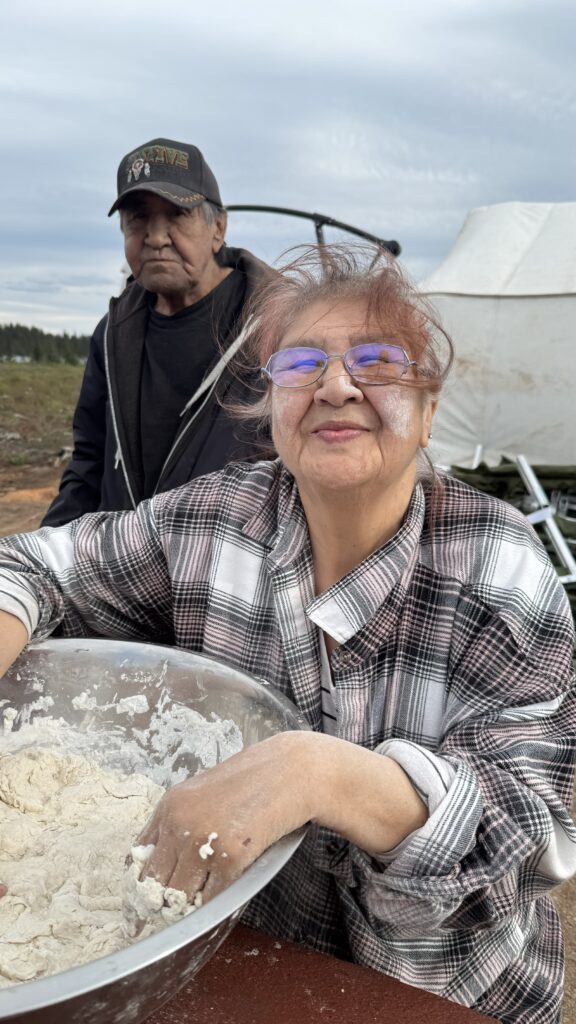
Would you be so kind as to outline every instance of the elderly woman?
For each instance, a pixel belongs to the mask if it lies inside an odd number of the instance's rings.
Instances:
[[[164,883],[209,897],[236,877],[277,838],[310,821],[307,837],[291,861],[246,910],[247,923],[366,965],[494,1016],[506,1024],[543,1024],[559,1020],[563,976],[561,932],[547,890],[576,869],[576,836],[567,810],[573,777],[575,708],[571,676],[573,633],[568,604],[547,556],[522,516],[507,505],[423,468],[437,397],[451,357],[450,344],[394,265],[380,255],[367,262],[339,248],[324,248],[301,259],[268,287],[252,323],[250,343],[259,354],[268,389],[255,412],[270,420],[278,460],[236,465],[143,503],[135,513],[95,513],[65,527],[10,539],[0,550],[0,580],[4,666],[12,660],[30,637],[43,638],[58,626],[65,634],[152,639],[228,660],[239,669],[265,677],[295,701],[313,729],[267,739],[167,793],[139,841],[156,845],[148,870]],[[209,862],[197,853],[211,832],[217,834]]]

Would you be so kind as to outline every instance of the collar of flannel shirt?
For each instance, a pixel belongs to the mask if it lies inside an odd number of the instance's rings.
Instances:
[[[346,643],[368,622],[387,600],[396,587],[399,599],[393,603],[399,606],[419,555],[419,544],[424,524],[426,505],[423,487],[417,484],[400,530],[384,545],[357,566],[341,580],[306,606],[306,615],[340,644]],[[243,532],[269,548],[268,563],[271,572],[286,570],[309,550],[309,538],[306,519],[299,497],[297,486],[292,476],[283,467],[277,478],[277,486],[270,491],[265,500],[244,528]]]

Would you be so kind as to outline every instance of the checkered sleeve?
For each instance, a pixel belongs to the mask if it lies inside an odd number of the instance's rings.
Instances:
[[[59,626],[63,635],[82,636],[95,635],[146,640],[152,636],[169,641],[171,637],[171,592],[165,554],[157,534],[152,503],[144,501],[134,513],[96,513],[85,516],[64,527],[42,529],[36,532],[14,536],[0,543],[0,607],[19,617],[34,640],[43,639]]]
[[[428,822],[389,855],[375,860],[358,850],[352,851],[352,860],[363,875],[362,885],[370,914],[393,921],[401,911],[404,927],[458,929],[485,927],[505,921],[510,912],[530,902],[576,871],[576,833],[569,814],[574,768],[576,729],[576,693],[571,669],[572,629],[569,610],[560,586],[554,582],[550,607],[532,608],[532,622],[523,625],[534,634],[531,646],[521,645],[504,617],[479,605],[466,596],[458,613],[468,640],[453,667],[442,742],[434,754],[398,740],[379,749],[400,762],[431,807]]]

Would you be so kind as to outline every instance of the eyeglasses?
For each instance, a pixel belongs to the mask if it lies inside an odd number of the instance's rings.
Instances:
[[[328,355],[321,349],[309,347],[299,347],[280,349],[271,356],[266,365],[261,370],[276,386],[288,388],[301,388],[313,384],[322,377],[330,359],[341,359],[347,371],[356,382],[374,385],[387,385],[405,375],[409,367],[417,365],[415,361],[409,359],[406,352],[401,346],[380,342],[371,342],[354,346],[344,353]]]

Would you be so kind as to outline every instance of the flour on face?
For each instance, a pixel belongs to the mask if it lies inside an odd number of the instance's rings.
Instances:
[[[382,420],[394,435],[402,439],[408,439],[414,431],[414,414],[415,406],[413,390],[403,386],[396,386],[392,385],[383,389],[383,400],[378,403],[378,411]]]

